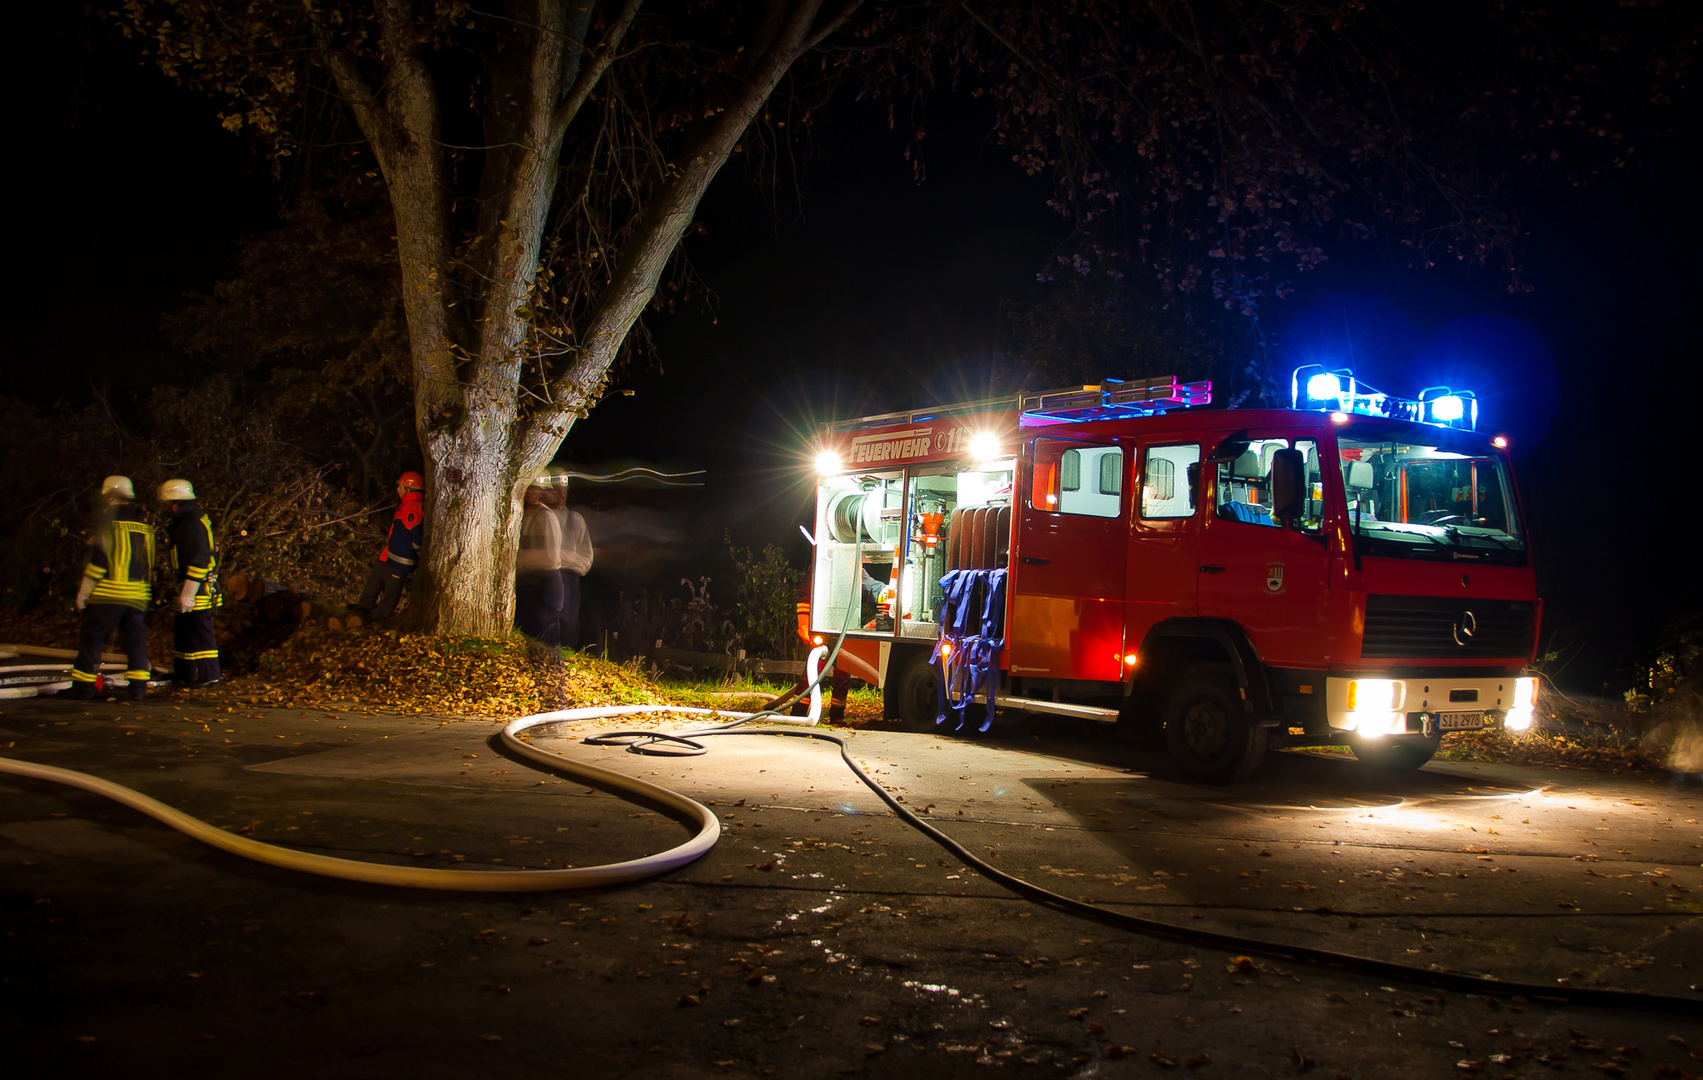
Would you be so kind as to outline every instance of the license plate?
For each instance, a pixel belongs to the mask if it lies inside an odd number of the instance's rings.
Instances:
[[[1481,711],[1473,712],[1444,712],[1439,714],[1439,721],[1440,729],[1444,731],[1475,730],[1483,727],[1485,714]]]

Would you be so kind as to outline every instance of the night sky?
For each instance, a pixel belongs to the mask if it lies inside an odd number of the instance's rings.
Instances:
[[[1693,125],[1650,152],[1640,169],[1579,190],[1544,177],[1523,177],[1517,195],[1531,233],[1523,261],[1534,292],[1510,295],[1501,272],[1459,265],[1409,270],[1401,253],[1376,242],[1341,249],[1265,315],[1283,363],[1352,364],[1366,382],[1401,395],[1438,382],[1479,391],[1484,428],[1509,432],[1533,530],[1546,613],[1545,647],[1578,651],[1562,682],[1590,692],[1623,677],[1668,620],[1703,609],[1703,576],[1688,521],[1697,518],[1693,436],[1703,385],[1699,372],[1697,157]],[[803,470],[812,426],[821,419],[925,403],[1020,365],[1002,338],[1000,302],[1032,290],[1036,272],[1068,238],[1064,224],[1044,208],[1045,183],[1023,177],[986,135],[987,119],[973,105],[941,102],[932,107],[926,181],[918,183],[884,112],[843,105],[824,123],[796,176],[781,174],[779,196],[755,183],[740,159],[723,171],[700,213],[707,230],[686,249],[717,301],[649,320],[663,372],[632,370],[621,378],[634,397],[612,399],[573,429],[560,459],[577,464],[627,458],[710,469],[710,486],[683,499],[701,528],[681,569],[712,552],[725,528],[741,543],[781,542],[801,565],[807,548],[795,525],[808,519]],[[8,37],[16,113],[10,222],[14,288],[8,389],[30,401],[82,403],[103,386],[120,408],[135,408],[149,386],[184,376],[158,335],[159,316],[229,272],[233,241],[274,221],[279,194],[240,141],[220,130],[206,101],[175,88],[69,6]]]

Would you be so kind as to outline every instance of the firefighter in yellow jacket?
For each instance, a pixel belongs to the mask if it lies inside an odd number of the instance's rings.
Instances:
[[[150,583],[155,554],[154,528],[133,505],[134,489],[130,478],[114,475],[103,480],[101,495],[106,507],[93,538],[75,605],[82,613],[79,651],[71,673],[73,685],[67,693],[74,698],[92,698],[97,690],[102,650],[109,635],[116,629],[130,665],[125,673],[131,700],[144,699],[151,672],[146,640],[146,617],[151,598]]]
[[[177,593],[170,599],[175,613],[173,630],[174,677],[188,688],[197,689],[216,685],[220,676],[219,652],[213,622],[213,611],[220,599],[216,587],[217,554],[210,518],[201,510],[190,481],[174,478],[160,485],[157,494],[169,518],[167,533],[172,545],[172,562]]]

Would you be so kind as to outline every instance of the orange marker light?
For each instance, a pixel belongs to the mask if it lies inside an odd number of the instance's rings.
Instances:
[[[1499,449],[1505,449],[1508,445],[1508,439],[1504,436],[1498,435],[1493,438],[1492,442],[1493,446]]]
[[[1123,661],[1126,665],[1133,666],[1137,664],[1139,658],[1135,653],[1124,655]]]
[[[1329,416],[1333,423],[1339,424],[1343,424],[1347,422],[1349,418],[1347,412],[1335,411]]]
[[[940,653],[943,658],[949,657],[952,651],[952,646],[950,642],[944,642],[940,647]]]

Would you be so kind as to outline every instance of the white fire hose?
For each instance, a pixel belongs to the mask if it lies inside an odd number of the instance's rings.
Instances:
[[[494,871],[408,867],[321,855],[250,839],[211,825],[123,785],[78,771],[0,757],[0,773],[56,782],[101,795],[153,817],[195,839],[251,861],[317,875],[371,884],[455,891],[521,892],[600,888],[645,878],[687,865],[707,853],[720,837],[719,820],[711,810],[685,795],[629,775],[565,757],[532,745],[520,737],[531,729],[551,724],[658,713],[704,715],[728,720],[716,730],[727,730],[764,714],[661,705],[640,705],[559,710],[520,718],[504,726],[499,737],[504,747],[516,756],[666,810],[698,828],[693,838],[666,851],[618,863],[556,870],[512,870]],[[765,717],[778,722],[814,727],[819,722],[821,703],[818,667],[827,647],[817,646],[807,659],[807,679],[811,686],[809,716],[802,718]],[[18,656],[22,647],[0,645],[0,655]]]

